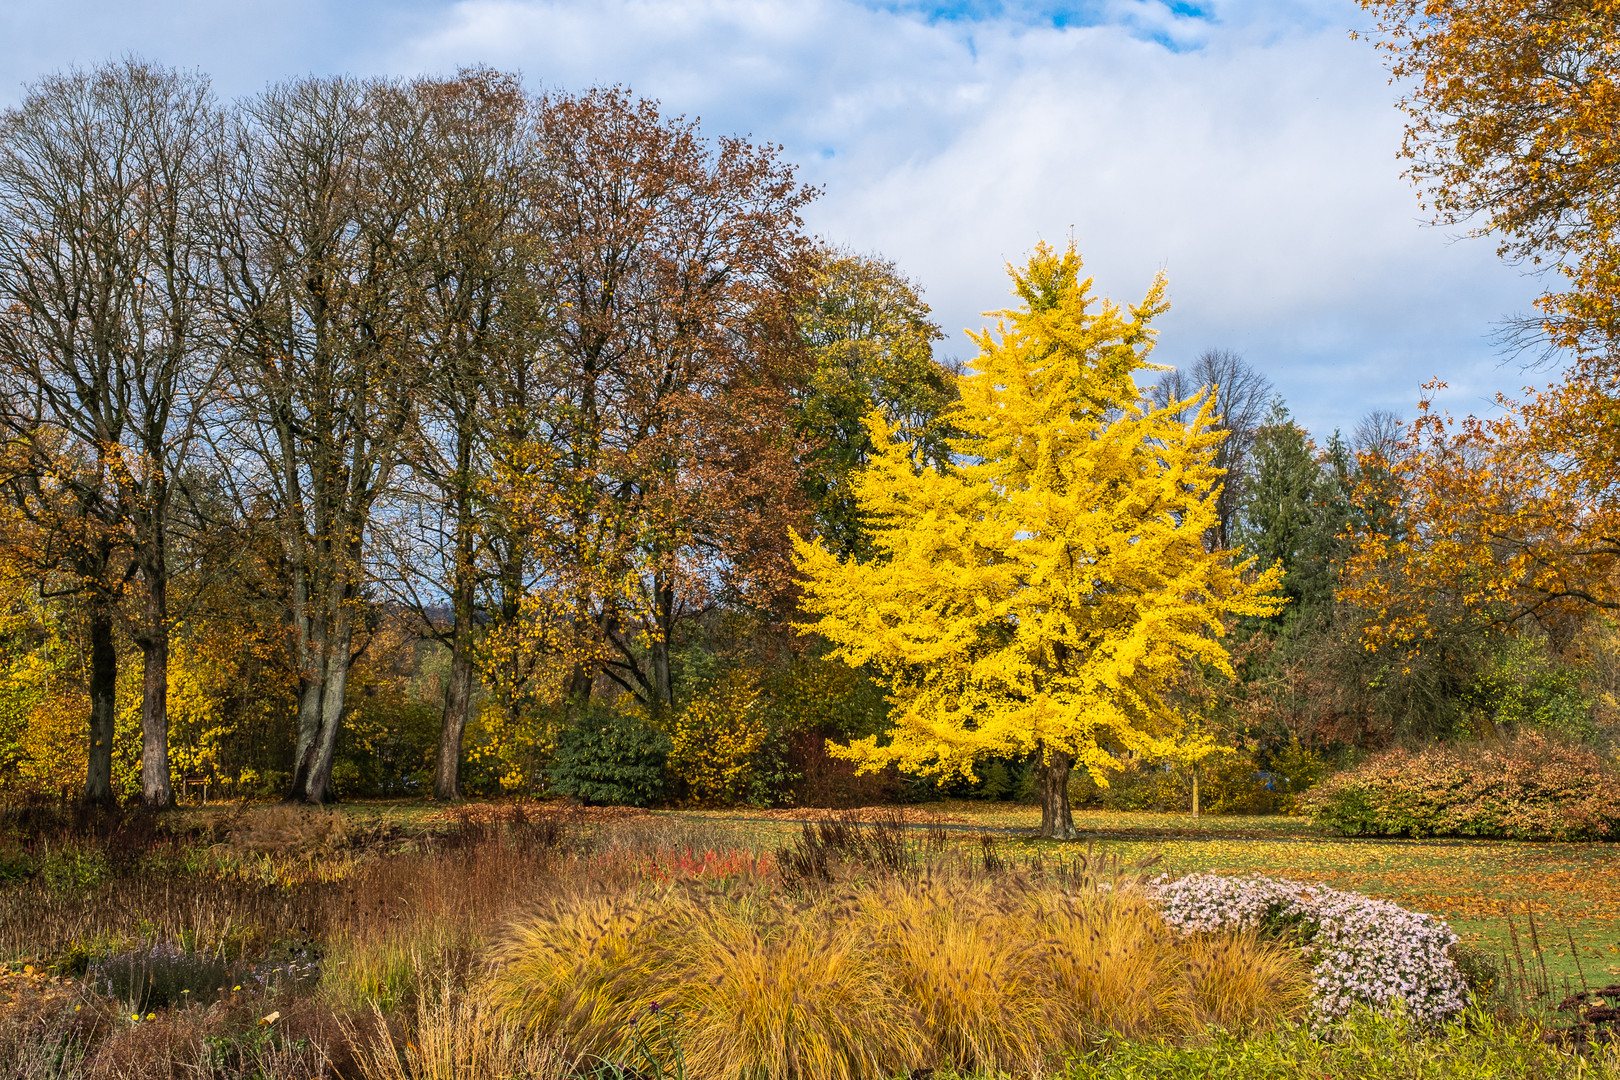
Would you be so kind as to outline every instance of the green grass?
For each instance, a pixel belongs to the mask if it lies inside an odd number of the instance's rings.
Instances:
[[[1387,1080],[1520,1080],[1562,1078],[1604,1080],[1620,1077],[1620,1048],[1598,1049],[1584,1059],[1549,1046],[1534,1030],[1499,1026],[1486,1017],[1476,1017],[1433,1036],[1414,1031],[1398,1021],[1363,1017],[1340,1030],[1334,1040],[1318,1040],[1302,1027],[1245,1039],[1219,1033],[1203,1044],[1177,1046],[1151,1042],[1121,1043],[1093,1053],[1070,1065],[1066,1080],[1330,1080],[1356,1078]]]

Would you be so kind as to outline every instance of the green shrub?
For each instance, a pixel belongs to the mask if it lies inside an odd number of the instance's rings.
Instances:
[[[661,802],[666,796],[665,765],[671,748],[668,736],[650,724],[640,713],[590,706],[561,734],[549,776],[554,790],[589,804],[648,806]]]
[[[1532,730],[1497,746],[1439,745],[1416,751],[1397,747],[1331,779],[1302,798],[1302,805],[1320,822],[1346,835],[1474,836],[1532,840],[1578,841],[1620,838],[1620,771],[1590,748],[1560,743]]]
[[[102,852],[75,845],[65,845],[46,851],[38,861],[38,878],[49,888],[64,892],[79,892],[94,888],[107,878],[109,871],[107,859]]]
[[[1576,741],[1591,742],[1598,736],[1591,700],[1582,692],[1582,670],[1559,662],[1549,649],[1545,640],[1521,636],[1507,641],[1493,663],[1480,673],[1464,695],[1465,702],[1496,727],[1510,733],[1532,728]]]

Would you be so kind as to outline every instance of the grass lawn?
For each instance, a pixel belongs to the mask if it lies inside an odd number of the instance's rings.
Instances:
[[[1465,942],[1498,955],[1512,952],[1508,910],[1529,960],[1527,913],[1532,912],[1552,983],[1600,985],[1620,981],[1620,844],[1431,839],[1422,841],[1343,838],[1298,817],[1203,816],[1080,810],[1075,823],[1100,852],[1130,863],[1158,857],[1156,868],[1175,876],[1192,872],[1264,875],[1326,885],[1378,897],[1446,919]],[[1040,819],[1038,808],[962,801],[907,807],[915,815],[938,815],[955,842],[977,844],[982,833],[993,832],[1011,852],[1025,856],[1064,851],[1069,845],[1032,838]],[[800,826],[796,820],[763,819],[757,812],[744,811],[663,811],[655,816],[687,818],[733,834],[738,847],[764,851],[789,842]]]
[[[1265,875],[1327,885],[1378,897],[1446,919],[1465,942],[1499,955],[1512,953],[1508,910],[1529,960],[1527,912],[1532,912],[1553,986],[1620,982],[1620,844],[1431,839],[1422,841],[1342,838],[1300,817],[1203,816],[1077,810],[1076,824],[1101,853],[1129,863],[1158,857],[1155,869],[1177,876],[1191,872]],[[993,834],[1010,855],[1026,858],[1072,850],[1072,846],[1033,838],[1040,819],[1038,808],[1004,803],[952,801],[907,806],[908,815],[941,823],[954,844],[977,846],[983,834]],[[605,816],[625,824],[619,813],[646,817],[650,827],[683,826],[722,845],[763,854],[790,843],[804,821],[819,811],[609,811]],[[409,829],[446,813],[428,803],[357,803],[345,807],[345,813],[371,818],[396,818]]]
[[[1464,941],[1494,953],[1511,949],[1506,910],[1511,907],[1519,935],[1528,933],[1525,912],[1533,912],[1553,982],[1579,983],[1581,971],[1592,985],[1620,981],[1620,843],[1528,843],[1511,841],[1348,839],[1317,828],[1304,818],[1208,816],[1195,820],[1186,815],[1081,811],[1075,823],[1105,851],[1129,862],[1157,856],[1165,873],[1259,874],[1327,885],[1378,897],[1446,919]],[[949,813],[1032,832],[1039,826],[1039,810],[1022,806],[974,813],[971,804],[951,804]],[[1059,845],[1027,838],[1011,841],[1014,848],[1035,851]]]

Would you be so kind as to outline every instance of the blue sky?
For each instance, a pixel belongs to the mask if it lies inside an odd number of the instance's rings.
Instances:
[[[51,70],[129,53],[210,73],[223,97],[247,94],[290,74],[447,72],[477,62],[522,71],[534,88],[623,83],[718,133],[745,133],[777,143],[825,193],[806,217],[814,230],[854,249],[885,254],[922,285],[949,337],[941,351],[967,359],[974,350],[961,332],[1007,301],[1003,267],[1038,241],[1075,237],[1102,294],[1138,300],[1156,271],[1168,272],[1172,309],[1162,322],[1156,361],[1181,364],[1209,346],[1236,349],[1274,381],[1302,422],[1321,434],[1381,407],[1411,416],[1419,385],[1438,376],[1453,386],[1442,402],[1458,412],[1487,409],[1492,393],[1546,378],[1505,362],[1491,342],[1494,325],[1529,308],[1539,284],[1495,259],[1493,242],[1424,226],[1416,195],[1399,175],[1400,113],[1373,47],[1348,35],[1368,20],[1350,0],[1098,0],[1086,4],[975,0],[944,4],[842,0],[669,0],[406,0],[278,0],[6,2],[0,9],[0,103],[15,103],[25,82]]]

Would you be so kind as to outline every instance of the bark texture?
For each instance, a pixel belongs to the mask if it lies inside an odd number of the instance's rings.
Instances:
[[[117,653],[114,645],[112,618],[104,600],[92,602],[89,622],[90,654],[89,691],[90,695],[89,746],[85,791],[83,797],[84,803],[112,807],[116,801],[112,787],[111,768],[116,711]]]
[[[1072,756],[1065,751],[1037,748],[1035,764],[1042,811],[1041,837],[1068,840],[1076,839],[1077,833],[1072,816],[1068,792],[1068,783],[1072,767]]]

